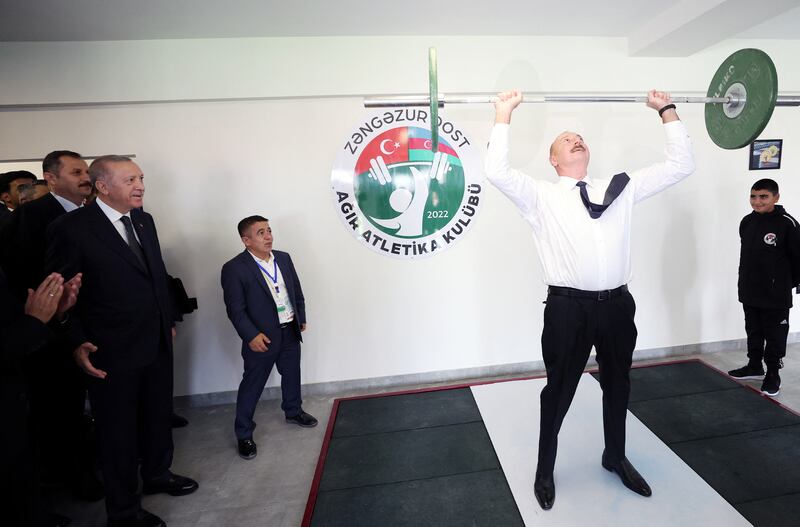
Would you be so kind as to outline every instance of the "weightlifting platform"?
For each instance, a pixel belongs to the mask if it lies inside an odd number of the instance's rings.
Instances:
[[[574,525],[655,526],[701,526],[794,525],[800,511],[800,416],[697,360],[635,368],[631,373],[632,388],[627,423],[627,457],[653,488],[653,496],[646,499],[626,489],[617,477],[599,465],[603,447],[601,390],[592,373],[584,374],[559,436],[559,452],[555,470],[556,496],[554,508],[545,512],[537,505],[532,488],[536,462],[539,416],[539,394],[546,381],[541,377],[336,400],[304,516],[303,526],[483,525],[570,526]]]

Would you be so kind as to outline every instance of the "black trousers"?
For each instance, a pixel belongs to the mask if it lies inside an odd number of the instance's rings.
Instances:
[[[235,429],[236,439],[250,439],[256,426],[253,419],[257,404],[260,398],[273,366],[276,366],[281,377],[282,402],[281,407],[287,417],[292,417],[300,413],[302,404],[300,384],[300,358],[301,346],[294,325],[291,324],[281,330],[281,340],[278,346],[269,345],[267,352],[243,351],[244,371],[237,395]]]
[[[747,336],[747,354],[751,363],[759,363],[763,360],[768,366],[772,365],[777,366],[786,353],[786,344],[789,331],[789,308],[780,308],[776,309],[762,308],[747,305],[743,305],[745,320],[745,328]]]
[[[87,379],[72,359],[72,351],[64,342],[56,341],[36,353],[30,362],[31,376],[31,432],[38,444],[45,481],[51,480],[69,485],[76,483],[81,473],[92,470],[92,454],[89,450],[85,440],[86,428],[84,417]],[[58,433],[59,441],[51,441],[54,433]]]
[[[89,387],[90,400],[97,423],[101,446],[101,461],[106,493],[106,507],[109,518],[124,518],[134,516],[141,508],[141,497],[138,492],[139,456],[141,456],[141,478],[146,481],[165,475],[172,463],[173,447],[171,423],[173,379],[172,356],[166,345],[162,343],[157,359],[148,366],[128,371],[109,372],[106,379],[90,378]]]
[[[614,465],[625,457],[625,424],[630,387],[629,375],[637,334],[634,322],[635,304],[633,297],[626,290],[618,295],[605,299],[558,296],[551,292],[547,297],[542,338],[543,357],[547,373],[547,384],[541,393],[541,417],[537,474],[551,475],[555,465],[559,431],[571,403],[591,350],[594,345],[600,372],[600,383],[603,393],[602,401],[606,460]]]

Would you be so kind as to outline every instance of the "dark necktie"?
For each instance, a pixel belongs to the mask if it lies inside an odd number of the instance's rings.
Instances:
[[[591,218],[595,219],[599,218],[608,207],[622,192],[630,179],[626,173],[621,173],[615,175],[612,179],[606,191],[602,204],[597,204],[593,203],[589,200],[588,193],[586,189],[586,182],[582,180],[576,183],[580,190],[580,197]]]
[[[131,220],[129,217],[122,215],[121,220],[125,228],[127,236],[127,241],[129,246],[139,262],[146,271],[147,268],[146,261],[141,246],[138,241],[134,232]]]

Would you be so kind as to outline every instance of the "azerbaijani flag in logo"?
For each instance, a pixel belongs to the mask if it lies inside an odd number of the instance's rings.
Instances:
[[[388,166],[398,163],[412,161],[423,161],[432,162],[434,154],[431,149],[431,135],[430,130],[418,127],[401,127],[389,130],[373,138],[369,144],[365,146],[355,166],[354,171],[356,175],[369,171],[371,160],[380,156]],[[439,143],[439,151],[447,154],[450,165],[463,166],[456,152],[447,142],[440,138]]]
[[[409,160],[414,161],[433,161],[432,142],[431,133],[428,129],[416,127],[408,127],[408,140]],[[439,141],[439,152],[443,153],[448,155],[448,160],[451,165],[462,166],[461,162],[453,148],[444,140],[440,136]]]

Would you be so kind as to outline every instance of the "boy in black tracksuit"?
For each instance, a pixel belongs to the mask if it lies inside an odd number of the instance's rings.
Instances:
[[[800,224],[780,206],[776,204],[779,198],[778,184],[770,179],[761,179],[751,187],[750,202],[754,211],[742,219],[739,230],[741,242],[738,288],[739,301],[743,304],[749,363],[745,366],[728,372],[733,377],[739,379],[759,379],[763,377],[762,393],[772,396],[779,394],[780,378],[778,371],[782,366],[789,328],[789,310],[792,306],[792,288],[800,284]],[[762,360],[766,363],[767,371],[765,377]]]

